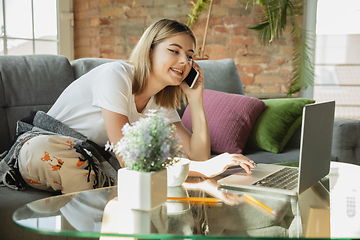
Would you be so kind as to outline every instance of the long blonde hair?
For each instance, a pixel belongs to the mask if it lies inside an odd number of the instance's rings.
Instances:
[[[148,27],[132,52],[129,59],[134,66],[134,76],[132,90],[133,94],[137,95],[143,92],[147,84],[147,80],[150,76],[151,63],[150,60],[150,51],[155,48],[156,45],[168,38],[181,33],[185,33],[192,37],[196,46],[196,39],[191,29],[184,24],[174,20],[164,19],[154,23]],[[180,108],[181,97],[184,93],[179,86],[168,86],[155,95],[155,99],[156,103],[165,108]]]

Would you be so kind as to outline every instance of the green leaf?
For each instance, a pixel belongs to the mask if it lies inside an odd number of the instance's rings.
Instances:
[[[265,28],[269,26],[269,23],[267,22],[263,22],[265,23],[262,23],[253,27],[248,27],[248,29],[259,31],[264,29]]]
[[[298,92],[302,89],[306,89],[308,87],[313,85],[315,75],[314,74],[314,65],[311,59],[312,50],[309,46],[310,43],[314,42],[314,37],[310,34],[298,27],[293,33],[293,54],[292,65],[293,69],[292,72],[292,76],[289,85],[289,89],[287,95],[289,98],[293,94]]]
[[[188,21],[186,25],[192,30],[195,25],[195,24],[197,21],[199,16],[204,9],[210,4],[210,0],[197,0],[196,4],[192,1],[190,2],[193,6],[190,13],[186,16],[188,16]]]

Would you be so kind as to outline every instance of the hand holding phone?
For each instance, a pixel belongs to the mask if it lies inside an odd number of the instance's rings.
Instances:
[[[199,76],[199,72],[193,67],[192,67],[188,75],[184,80],[188,85],[190,88],[194,88],[193,87],[196,81]]]

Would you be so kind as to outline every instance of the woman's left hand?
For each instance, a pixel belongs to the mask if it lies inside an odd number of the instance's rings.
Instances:
[[[209,178],[214,177],[224,172],[228,168],[232,166],[236,166],[238,165],[242,167],[248,174],[251,174],[251,168],[255,168],[256,164],[253,161],[241,154],[234,154],[224,153],[217,156],[206,161],[201,162],[197,162],[193,161],[190,165],[190,172],[192,176],[203,176]]]

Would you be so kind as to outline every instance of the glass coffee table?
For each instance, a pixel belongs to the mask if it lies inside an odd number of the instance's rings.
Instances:
[[[342,238],[346,237],[360,238],[360,187],[357,186],[360,178],[360,166],[342,163],[332,162],[330,173],[323,183],[317,183],[296,198],[287,196],[256,192],[246,192],[262,203],[257,205],[243,196],[244,191],[228,192],[218,190],[216,180],[204,180],[199,178],[189,179],[193,181],[178,187],[168,188],[168,197],[181,197],[208,198],[206,202],[170,200],[161,206],[149,212],[145,212],[128,209],[122,205],[118,199],[125,196],[117,196],[117,187],[111,187],[86,191],[46,198],[25,205],[14,212],[13,219],[18,226],[27,230],[42,234],[99,238],[104,240],[110,237],[128,237],[142,239],[208,239],[275,238],[300,238],[305,237]],[[240,196],[237,204],[233,206],[231,200],[235,195]],[[277,212],[277,216],[272,213],[266,207]],[[209,201],[215,197],[220,201]]]

